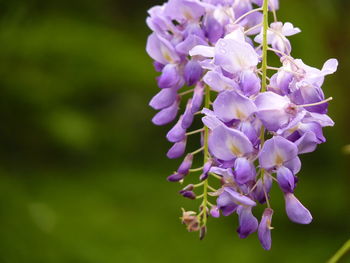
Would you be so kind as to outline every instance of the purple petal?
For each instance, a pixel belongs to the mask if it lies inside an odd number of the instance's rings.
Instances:
[[[200,79],[202,75],[203,71],[201,67],[197,61],[193,60],[190,60],[186,65],[184,71],[184,77],[187,85],[190,86],[191,86],[197,83]]]
[[[172,64],[169,64],[165,66],[162,71],[162,75],[158,78],[158,86],[162,89],[170,88],[174,88],[178,87],[181,80],[180,77],[178,70],[176,65]]]
[[[269,208],[266,208],[264,212],[260,223],[258,229],[258,236],[259,240],[261,243],[262,247],[266,250],[270,250],[272,241],[271,238],[271,224],[272,220],[273,210]]]
[[[188,174],[190,169],[192,166],[193,160],[193,156],[192,154],[188,154],[183,161],[179,167],[177,171],[180,174],[186,175]]]
[[[185,153],[186,145],[186,139],[185,139],[181,141],[176,143],[171,147],[167,153],[167,157],[170,159],[175,159],[180,157]]]
[[[241,76],[240,84],[240,88],[245,95],[248,96],[254,95],[258,93],[259,92],[261,88],[260,79],[256,74],[250,71],[244,71]]]
[[[275,136],[270,139],[266,141],[260,153],[259,158],[259,162],[261,167],[267,170],[270,170],[275,167],[284,165],[287,162],[297,157],[298,152],[298,148],[295,144],[280,136]]]
[[[285,196],[286,211],[288,216],[290,220],[296,223],[303,224],[307,224],[311,223],[312,219],[312,215],[310,214],[309,210],[305,208],[295,196],[291,193],[285,193],[284,198]]]
[[[212,154],[217,158],[224,161],[230,161],[236,157],[240,157],[249,154],[253,151],[253,147],[251,143],[247,137],[241,132],[237,130],[230,129],[223,126],[219,126],[214,129],[209,137],[209,148]]]
[[[172,129],[168,132],[166,137],[168,140],[168,141],[176,143],[174,142],[177,142],[182,141],[186,136],[186,130],[182,128],[182,116],[181,116],[178,121]]]
[[[159,112],[153,117],[152,122],[156,125],[160,126],[165,125],[171,122],[176,118],[179,109],[179,105],[180,101],[179,99],[175,101],[170,107],[163,109]]]
[[[168,107],[173,104],[176,100],[177,96],[177,89],[162,89],[159,93],[154,96],[150,102],[149,105],[156,110],[160,110]]]
[[[287,111],[288,106],[292,103],[290,101],[287,97],[283,97],[275,93],[271,92],[265,92],[258,95],[255,101],[258,110],[257,113],[258,118],[262,121],[265,127],[270,131],[276,131],[282,127],[288,124],[288,123],[293,116],[289,113]]]
[[[223,192],[217,199],[217,207],[221,210],[223,215],[225,216],[229,216],[231,214],[237,209],[238,205],[232,201],[231,195],[229,193],[225,192]]]
[[[230,197],[231,197],[232,201],[239,205],[248,206],[256,206],[256,204],[253,200],[246,196],[239,193],[232,189],[228,187],[226,187],[224,188],[225,192],[229,193]]]
[[[239,94],[235,91],[231,90],[232,91],[225,91],[219,94],[213,104],[214,113],[218,117],[224,122],[229,122],[233,120],[239,120],[243,121],[250,117],[252,114],[256,112],[256,107],[254,103],[248,98],[244,96]]]
[[[245,42],[237,41],[233,39],[220,39],[217,43],[215,47],[215,54],[214,63],[219,66],[220,66],[226,71],[232,73],[236,73],[240,71],[249,70],[253,68],[257,65],[259,61],[258,56],[253,47],[249,44]]]
[[[218,207],[217,206],[213,206],[210,211],[210,215],[215,218],[219,218],[220,216],[220,211]]]
[[[171,175],[166,179],[170,182],[178,182],[182,180],[183,180],[185,175],[177,173],[175,173]]]
[[[224,33],[224,29],[222,25],[214,18],[209,16],[205,21],[204,25],[205,29],[206,35],[210,43],[215,43],[222,37]]]
[[[256,175],[256,171],[254,166],[253,163],[245,158],[237,158],[235,161],[234,167],[234,171],[235,179],[237,183],[242,185],[247,183],[250,181],[254,180]]]
[[[202,83],[198,83],[195,88],[194,90],[194,94],[192,100],[192,110],[191,108],[192,113],[194,113],[198,112],[201,108],[203,102],[204,94],[204,86]]]
[[[192,112],[192,99],[189,99],[187,103],[185,111],[183,115],[182,124],[181,124],[183,129],[187,129],[192,125],[194,118],[194,114]]]
[[[292,193],[294,192],[295,184],[295,178],[292,172],[287,168],[283,166],[282,166],[277,169],[277,180],[280,187],[284,192],[288,192]]]
[[[245,238],[256,231],[258,228],[258,221],[254,216],[252,213],[252,207],[247,207],[239,206],[237,210],[237,212],[239,216],[239,226],[237,230],[238,233],[240,238]]]
[[[207,44],[203,39],[196,35],[190,34],[183,42],[179,43],[176,47],[176,50],[180,53],[187,56],[192,49],[196,46],[201,45],[206,46]]]
[[[164,65],[168,64],[169,63],[176,63],[180,61],[180,58],[176,52],[175,49],[168,40],[156,35],[157,34],[153,33],[148,37],[147,45],[146,49],[148,54],[156,61]]]

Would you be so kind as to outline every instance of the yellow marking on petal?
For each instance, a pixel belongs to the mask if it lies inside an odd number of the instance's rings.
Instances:
[[[280,166],[281,165],[283,165],[284,160],[283,159],[278,153],[275,158],[275,160],[276,164]]]
[[[165,60],[166,60],[170,63],[173,63],[172,57],[171,57],[169,52],[168,51],[165,47],[161,46],[161,52]]]
[[[232,153],[236,156],[240,156],[241,154],[240,150],[234,145],[232,143],[230,149]]]
[[[236,109],[236,115],[238,119],[242,120],[246,119],[246,115],[238,109]]]

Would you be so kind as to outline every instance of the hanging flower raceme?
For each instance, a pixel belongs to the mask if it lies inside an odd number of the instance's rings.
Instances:
[[[147,24],[153,32],[148,38],[147,51],[153,60],[155,68],[160,74],[157,80],[160,90],[150,102],[150,106],[159,112],[151,119],[155,125],[173,124],[165,138],[172,144],[166,155],[172,159],[183,158],[175,172],[168,176],[168,181],[184,183],[190,181],[178,193],[184,197],[199,201],[198,212],[183,210],[182,221],[190,232],[198,231],[201,239],[206,235],[208,217],[216,218],[237,213],[239,220],[237,231],[240,238],[245,238],[256,231],[263,248],[269,250],[271,246],[272,217],[274,212],[271,206],[270,191],[275,180],[285,197],[286,213],[291,221],[301,224],[309,224],[312,220],[311,212],[294,196],[301,167],[300,154],[314,152],[318,145],[326,141],[322,131],[324,127],[333,126],[333,122],[327,115],[328,102],[333,98],[326,99],[322,87],[325,76],[334,73],[337,69],[338,63],[336,59],[329,59],[321,70],[308,66],[301,60],[292,57],[292,47],[289,37],[301,31],[288,22],[284,23],[277,20],[276,11],[279,6],[278,0],[170,0],[164,4],[150,9]],[[281,62],[281,67],[268,67],[268,54],[277,55]],[[199,149],[187,150],[187,142],[197,135]],[[259,204],[267,206],[261,216],[255,217],[254,208]],[[193,128],[196,118],[202,119],[202,127]],[[268,23],[269,11],[273,14],[274,22]]]

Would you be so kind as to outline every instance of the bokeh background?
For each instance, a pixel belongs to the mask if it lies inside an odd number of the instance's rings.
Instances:
[[[330,114],[336,122],[336,127],[326,129],[328,143],[320,146],[316,153],[302,156],[303,166],[296,194],[312,212],[315,221],[307,227],[291,223],[285,215],[282,195],[278,189],[273,188],[272,205],[276,211],[273,220],[273,249],[269,253],[262,249],[255,235],[240,241],[236,234],[237,218],[231,217],[209,221],[209,231],[206,240],[200,242],[196,234],[189,234],[180,223],[180,207],[192,208],[193,204],[178,195],[179,185],[166,183],[165,179],[179,162],[166,160],[165,153],[170,146],[164,138],[166,128],[155,127],[149,122],[155,112],[146,105],[157,90],[152,62],[145,52],[146,37],[150,33],[145,24],[147,8],[164,1],[138,0],[30,0],[0,0],[0,259],[0,263],[102,263],[129,262],[133,263],[212,262],[325,262],[350,236],[350,157],[344,154],[343,147],[350,142],[349,121],[350,99],[350,0],[281,0],[281,9],[278,13],[280,20],[292,22],[304,32],[293,37],[294,55],[302,58],[307,63],[320,68],[326,59],[333,57],[340,59],[340,67],[337,74],[328,78],[324,87],[326,94],[335,98],[330,107]]]

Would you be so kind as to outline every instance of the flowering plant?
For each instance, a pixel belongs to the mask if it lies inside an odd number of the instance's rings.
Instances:
[[[270,192],[273,182],[277,183],[284,195],[286,212],[291,221],[301,224],[309,224],[312,220],[311,214],[294,195],[301,166],[299,155],[315,151],[317,145],[326,142],[322,132],[323,127],[335,125],[327,115],[328,102],[333,98],[325,99],[322,89],[325,76],[335,72],[338,65],[337,59],[327,60],[321,70],[308,66],[302,60],[291,57],[292,47],[288,38],[301,30],[290,23],[278,22],[276,14],[279,4],[278,0],[170,0],[164,4],[150,9],[147,24],[153,32],[147,40],[147,51],[153,60],[155,68],[160,74],[157,80],[160,91],[150,102],[150,106],[159,112],[151,119],[155,125],[165,125],[176,120],[181,104],[185,104],[184,110],[165,138],[173,144],[166,155],[172,159],[184,157],[176,172],[168,177],[168,181],[181,183],[198,178],[199,182],[188,184],[179,192],[184,197],[200,201],[199,212],[183,210],[182,221],[189,231],[199,231],[201,239],[206,235],[208,217],[228,216],[236,212],[240,220],[237,231],[241,239],[257,231],[263,248],[269,250],[271,246],[271,225],[273,213],[270,203]],[[185,154],[189,136],[200,135],[198,150]],[[279,67],[268,66],[268,52],[277,55],[281,63]],[[267,204],[260,221],[252,213],[257,204]],[[199,130],[189,131],[196,117],[202,115],[203,126]],[[199,168],[191,168],[199,159],[202,163]],[[269,12],[274,21],[269,23]],[[197,157],[203,152],[203,158]]]

